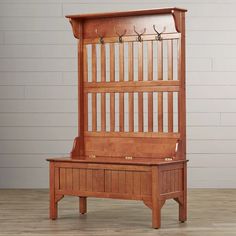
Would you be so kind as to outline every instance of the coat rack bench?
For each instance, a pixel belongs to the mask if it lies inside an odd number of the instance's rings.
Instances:
[[[87,211],[87,197],[141,200],[152,211],[152,228],[160,228],[161,222],[161,209],[167,199],[174,199],[179,205],[179,221],[184,222],[187,218],[187,183],[186,135],[185,74],[185,14],[186,10],[177,8],[163,8],[146,10],[65,16],[69,19],[72,26],[74,36],[78,41],[78,135],[75,139],[70,156],[66,157],[47,159],[50,163],[50,218],[54,220],[57,218],[57,205],[64,195],[79,196],[80,213],[84,215]]]

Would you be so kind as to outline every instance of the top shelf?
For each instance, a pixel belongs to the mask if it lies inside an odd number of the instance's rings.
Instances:
[[[114,17],[133,16],[136,16],[150,14],[148,15],[157,14],[169,14],[174,12],[175,11],[180,11],[185,12],[188,10],[180,8],[173,7],[171,8],[165,8],[149,9],[135,10],[131,11],[113,12],[109,12],[84,14],[71,15],[67,15],[66,18],[77,19],[88,19],[97,18]]]

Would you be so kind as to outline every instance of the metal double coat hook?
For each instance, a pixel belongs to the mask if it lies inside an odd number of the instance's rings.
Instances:
[[[137,36],[137,41],[141,42],[142,40],[142,35],[146,32],[146,28],[145,27],[142,33],[138,33],[136,30],[135,26],[133,26],[134,30],[134,32],[137,34],[138,38]]]
[[[98,29],[95,29],[95,33],[97,34],[99,38],[99,41],[102,45],[104,42],[104,36],[101,35],[98,31]]]
[[[159,32],[157,30],[155,25],[153,25],[153,28],[157,35],[156,38],[157,41],[161,41],[162,39],[161,35],[163,34],[161,33],[165,33],[164,32],[166,29],[166,27],[164,27],[162,32]]]

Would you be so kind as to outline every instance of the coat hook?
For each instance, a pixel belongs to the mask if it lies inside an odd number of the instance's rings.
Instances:
[[[159,33],[156,29],[156,26],[154,25],[153,24],[153,28],[156,33],[157,33],[156,40],[161,41],[162,39],[161,35],[164,31],[165,33],[166,27],[163,28],[163,31]]]
[[[121,34],[116,31],[117,36],[118,34],[118,39],[119,43],[122,43],[123,41],[123,39],[122,39],[124,35],[125,35],[127,31],[125,29],[122,34]]]
[[[137,40],[137,41],[141,42],[142,41],[142,37],[141,36],[146,32],[146,28],[145,27],[142,33],[138,33],[135,28],[135,26],[133,26],[134,30],[134,32],[138,35]]]
[[[99,38],[99,41],[102,45],[104,42],[104,36],[100,35],[97,28],[96,30],[95,28],[95,33],[97,34]]]

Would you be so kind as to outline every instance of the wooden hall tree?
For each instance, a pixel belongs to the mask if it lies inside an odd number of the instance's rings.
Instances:
[[[57,219],[57,205],[64,195],[79,196],[80,214],[87,213],[87,197],[96,197],[120,199],[141,200],[152,212],[152,228],[160,228],[161,209],[167,199],[174,199],[179,205],[179,221],[184,222],[187,218],[187,173],[186,146],[185,57],[185,14],[186,10],[177,8],[166,8],[123,12],[105,13],[67,16],[72,26],[74,36],[78,39],[78,137],[75,138],[70,157],[48,159],[50,163],[50,219]]]

